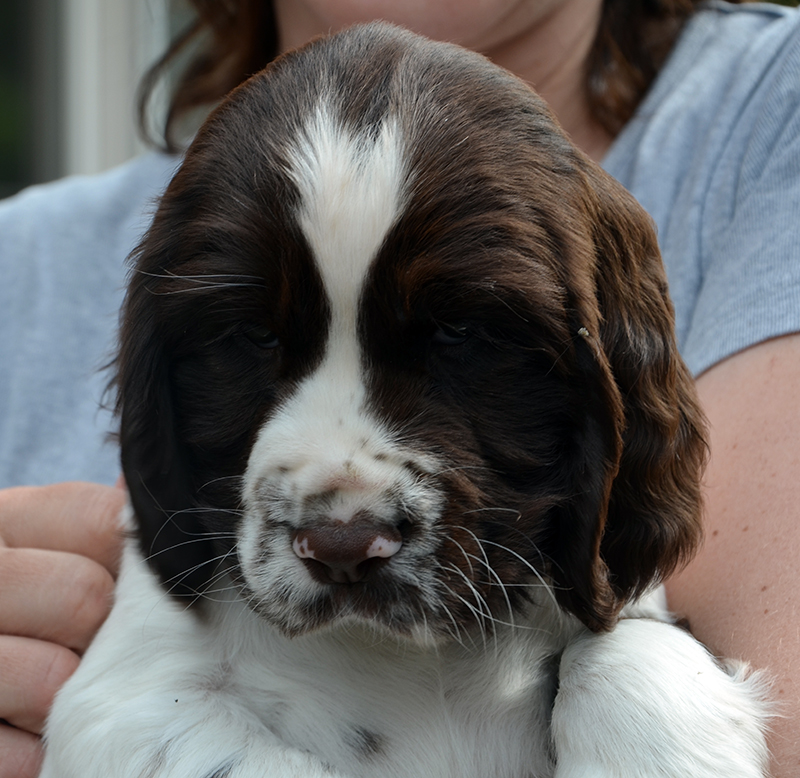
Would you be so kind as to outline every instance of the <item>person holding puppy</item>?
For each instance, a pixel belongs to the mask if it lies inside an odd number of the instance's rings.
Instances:
[[[212,103],[279,54],[319,34],[378,17],[480,51],[529,82],[545,98],[575,143],[631,189],[656,220],[675,304],[681,351],[695,375],[711,428],[711,457],[706,486],[707,522],[705,547],[684,573],[668,584],[672,608],[688,617],[695,634],[720,654],[744,658],[776,675],[775,697],[783,706],[771,743],[776,778],[797,774],[800,758],[796,737],[800,690],[792,672],[800,663],[794,562],[800,545],[794,513],[800,487],[797,476],[800,415],[793,397],[800,370],[800,241],[793,226],[800,200],[800,17],[794,10],[714,4],[697,11],[690,2],[622,3],[617,0],[460,0],[459,4],[337,0],[197,3],[199,26],[213,33],[175,94],[167,135],[174,151],[179,119],[194,107]],[[98,417],[84,378],[112,343],[125,257],[146,225],[148,202],[162,189],[176,163],[174,156],[151,154],[96,179],[63,182],[26,193],[0,207],[0,257],[7,282],[2,294],[4,438],[0,450],[0,480],[5,484],[86,481],[0,491],[0,720],[0,777],[37,775],[41,729],[52,695],[73,669],[108,611],[119,540],[114,519],[124,501],[124,490],[113,487],[117,466],[114,451],[101,443],[108,417]]]

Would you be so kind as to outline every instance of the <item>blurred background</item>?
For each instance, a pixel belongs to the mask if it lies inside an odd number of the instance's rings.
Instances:
[[[137,85],[144,71],[165,50],[168,40],[188,22],[188,10],[177,0],[0,0],[0,197],[6,197],[25,186],[70,174],[99,172],[123,161],[144,149],[137,136],[135,110]]]
[[[9,196],[25,186],[74,173],[92,173],[107,169],[139,153],[144,147],[137,135],[136,88],[144,71],[165,51],[168,41],[187,27],[192,17],[184,0],[0,0],[0,198]],[[162,84],[160,93],[156,90],[153,115],[157,117],[169,84]],[[797,5],[799,0],[779,0],[787,5]]]

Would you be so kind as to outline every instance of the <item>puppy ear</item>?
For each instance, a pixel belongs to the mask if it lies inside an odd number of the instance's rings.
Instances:
[[[583,263],[594,276],[581,284],[585,290],[594,287],[594,294],[576,294],[575,362],[591,390],[586,409],[590,420],[583,434],[584,461],[579,463],[577,512],[594,509],[594,526],[584,518],[583,560],[580,553],[562,561],[565,590],[561,601],[594,631],[610,627],[625,601],[641,594],[690,558],[701,538],[701,477],[707,454],[704,420],[689,372],[679,355],[674,333],[674,316],[652,221],[633,197],[601,170],[588,165],[590,222],[593,226],[594,263]]]
[[[203,539],[203,529],[197,522],[191,509],[195,502],[187,453],[183,450],[176,432],[169,359],[159,333],[153,306],[154,296],[147,286],[148,276],[134,272],[124,307],[115,382],[117,393],[117,411],[120,418],[120,438],[122,467],[136,518],[138,538],[143,555],[170,594],[181,598],[197,596],[206,582],[208,561],[215,557],[208,541]]]

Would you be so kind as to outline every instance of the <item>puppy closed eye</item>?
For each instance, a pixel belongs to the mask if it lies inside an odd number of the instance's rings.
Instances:
[[[241,330],[241,335],[245,338],[252,344],[262,350],[272,350],[280,347],[280,340],[275,332],[265,325],[248,325]]]
[[[461,345],[468,341],[473,334],[468,326],[463,323],[457,323],[453,324],[442,322],[435,322],[435,328],[432,338],[433,342],[442,346],[456,346]]]

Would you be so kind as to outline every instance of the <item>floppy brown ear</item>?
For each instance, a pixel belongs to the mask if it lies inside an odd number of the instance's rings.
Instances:
[[[116,368],[117,412],[120,418],[120,440],[122,467],[136,519],[137,535],[142,553],[169,593],[178,597],[195,598],[207,581],[210,562],[215,556],[192,509],[195,503],[187,453],[183,449],[176,431],[169,358],[159,333],[153,306],[154,295],[148,287],[148,275],[133,272],[125,303]]]
[[[668,575],[691,556],[701,537],[701,477],[706,458],[705,426],[691,376],[678,352],[674,332],[674,316],[654,228],[648,215],[628,193],[600,169],[587,164],[588,197],[595,261],[592,269],[594,295],[576,295],[575,361],[592,387],[592,404],[588,409],[595,421],[589,434],[607,461],[584,464],[584,468],[605,479],[595,487],[595,526],[584,539],[585,555],[563,561],[561,575],[566,589],[559,599],[594,631],[610,627],[622,605]]]
[[[674,329],[674,313],[667,289],[667,282],[651,220],[634,198],[606,176],[602,184],[608,190],[600,199],[600,212],[595,235],[598,256],[597,295],[603,321],[599,337],[624,405],[625,425],[619,471],[612,485],[607,521],[600,552],[609,568],[613,587],[623,599],[643,592],[655,579],[661,580],[690,558],[701,538],[701,479],[707,456],[705,425],[693,379],[678,352]]]

